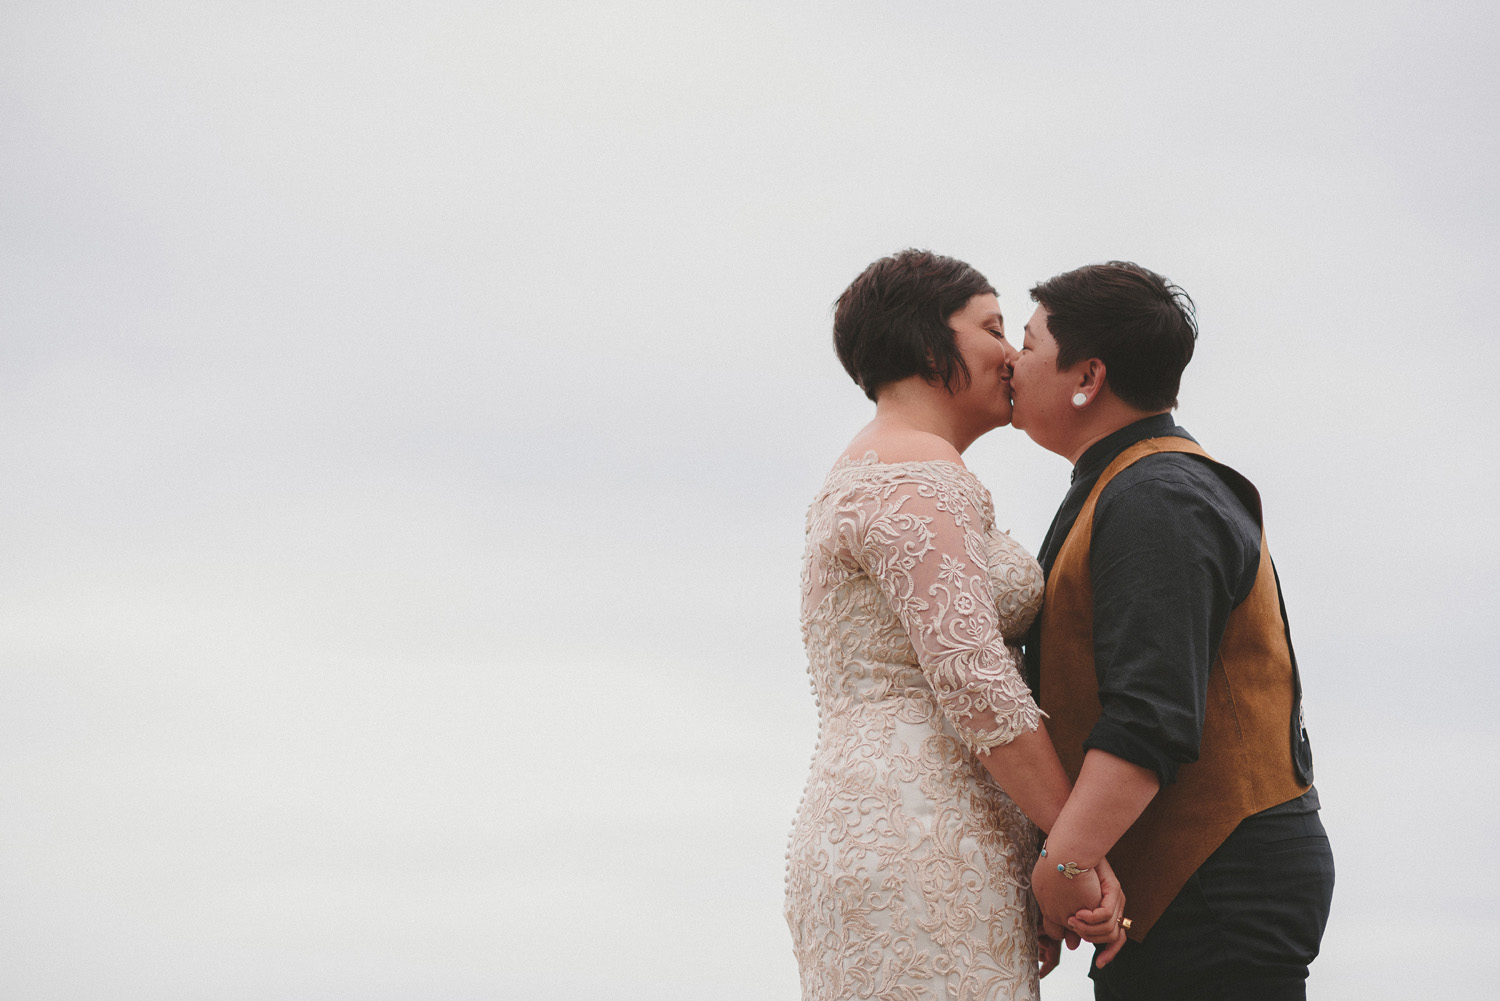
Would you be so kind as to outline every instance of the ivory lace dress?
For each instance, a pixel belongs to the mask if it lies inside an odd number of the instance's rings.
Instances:
[[[995,526],[990,494],[963,465],[945,461],[880,463],[873,452],[836,463],[808,511],[803,575],[802,629],[819,716],[819,734],[809,777],[789,842],[785,912],[794,940],[804,1001],[876,998],[900,1001],[986,1001],[1037,998],[1036,924],[1028,878],[1036,856],[1036,829],[986,772],[977,755],[1038,727],[1039,714],[1019,670],[1019,650],[1004,638],[1022,636],[1040,607],[1044,583],[1038,562]]]

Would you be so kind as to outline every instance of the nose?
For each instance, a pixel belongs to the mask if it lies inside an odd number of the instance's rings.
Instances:
[[[1004,345],[1004,356],[1007,367],[1012,367],[1020,352],[1010,344],[1008,340],[1002,341]]]

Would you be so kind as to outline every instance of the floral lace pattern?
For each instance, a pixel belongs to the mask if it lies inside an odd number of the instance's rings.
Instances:
[[[803,577],[803,634],[819,716],[819,739],[788,852],[786,911],[799,964],[804,1001],[876,998],[897,1001],[986,1001],[1037,997],[1035,922],[1028,877],[1035,858],[1036,830],[987,773],[977,756],[1038,726],[1039,714],[1018,669],[1017,649],[1003,638],[1022,635],[1039,608],[1044,582],[1036,561],[996,527],[989,493],[961,464],[940,461],[881,464],[873,454],[837,463],[808,511]]]

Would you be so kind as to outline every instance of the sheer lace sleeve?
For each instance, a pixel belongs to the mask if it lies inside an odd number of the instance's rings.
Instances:
[[[847,525],[854,537],[848,539],[859,566],[877,584],[907,632],[923,672],[955,730],[971,749],[982,754],[1038,727],[1040,714],[1001,632],[988,572],[982,508],[972,486],[913,463],[903,473],[884,482],[855,524]]]

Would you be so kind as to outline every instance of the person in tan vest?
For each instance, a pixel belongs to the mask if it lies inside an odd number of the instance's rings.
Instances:
[[[1163,277],[1130,262],[1109,262],[1058,275],[1030,291],[1037,305],[1012,368],[1013,423],[1039,444],[1074,463],[1073,481],[1038,555],[1047,577],[1043,607],[1026,640],[1027,675],[1073,788],[1033,872],[1033,888],[1049,932],[1061,935],[1082,905],[1079,878],[1108,855],[1125,893],[1127,942],[1111,964],[1090,969],[1097,999],[1305,999],[1308,967],[1317,953],[1333,895],[1333,859],[1319,815],[1295,656],[1255,489],[1242,475],[1212,459],[1170,415],[1198,333],[1192,300]]]

